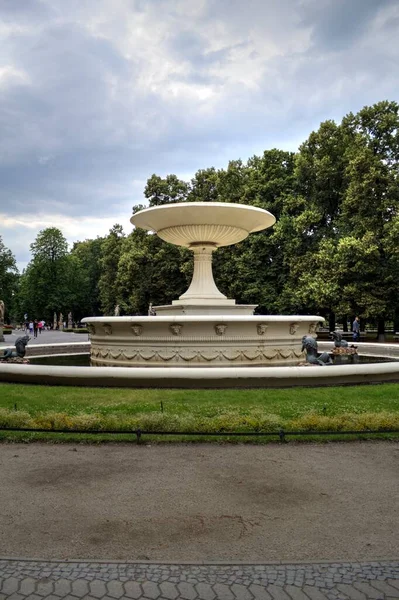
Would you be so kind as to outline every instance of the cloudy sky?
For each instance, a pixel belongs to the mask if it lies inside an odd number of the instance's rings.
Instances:
[[[149,175],[173,173],[187,179],[199,168],[226,166],[229,159],[246,158],[272,147],[294,150],[323,119],[341,119],[344,114],[383,99],[399,100],[399,0],[0,0],[0,236],[16,256],[21,269],[30,259],[29,245],[41,228],[59,226],[70,243],[104,234],[117,221],[130,231],[129,218],[134,204],[142,202],[145,183]]]

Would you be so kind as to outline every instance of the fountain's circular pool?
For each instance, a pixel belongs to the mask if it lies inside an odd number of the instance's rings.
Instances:
[[[86,367],[91,366],[90,359],[90,355],[88,354],[72,354],[32,357],[29,359],[31,364],[38,365],[65,366]],[[391,357],[386,357],[366,355],[357,355],[358,360],[356,364],[372,364],[376,363],[399,362],[399,360]],[[339,366],[350,363],[348,362],[344,362],[346,357],[339,357],[343,359]]]

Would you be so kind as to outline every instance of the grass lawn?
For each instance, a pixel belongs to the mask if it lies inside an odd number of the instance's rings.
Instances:
[[[76,429],[87,431],[91,429],[140,429],[155,432],[164,430],[173,431],[243,432],[250,431],[277,431],[281,428],[296,431],[331,431],[381,429],[399,429],[399,384],[387,384],[344,387],[235,390],[169,390],[54,387],[0,383],[0,426]],[[55,439],[55,434],[40,434],[0,432],[0,439]],[[58,436],[57,440],[103,440],[105,436],[93,436],[88,434]],[[268,441],[269,438],[252,438],[251,441]],[[219,441],[224,438],[205,438]],[[185,439],[174,437],[172,441]]]

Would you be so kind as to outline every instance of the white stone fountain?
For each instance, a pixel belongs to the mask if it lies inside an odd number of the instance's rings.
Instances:
[[[169,243],[187,247],[194,252],[194,269],[192,281],[187,291],[169,305],[154,307],[157,316],[133,317],[88,317],[82,320],[88,324],[91,342],[91,361],[94,366],[168,367],[219,367],[295,365],[304,360],[301,348],[303,335],[315,334],[318,322],[324,320],[318,316],[253,316],[256,305],[237,305],[234,299],[229,299],[218,290],[214,281],[212,270],[212,253],[219,247],[235,244],[243,240],[251,233],[266,229],[275,223],[275,217],[267,211],[251,206],[227,203],[177,203],[146,209],[134,214],[130,221],[136,226],[153,232]]]

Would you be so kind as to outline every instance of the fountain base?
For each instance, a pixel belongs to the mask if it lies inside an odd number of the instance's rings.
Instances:
[[[198,315],[131,317],[89,317],[82,320],[88,324],[91,344],[91,363],[95,366],[142,367],[235,367],[296,365],[304,360],[302,349],[302,335],[314,334],[320,317],[314,316],[248,316],[214,315]],[[168,377],[167,370],[164,377]]]

